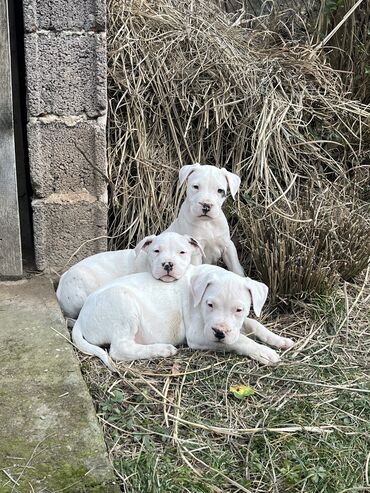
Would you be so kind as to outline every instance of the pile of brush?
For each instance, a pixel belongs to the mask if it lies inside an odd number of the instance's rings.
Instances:
[[[175,0],[109,0],[108,52],[109,124],[110,233],[112,249],[133,246],[138,239],[166,228],[175,217],[184,193],[177,185],[177,171],[182,165],[197,162],[224,167],[240,175],[242,183],[238,201],[226,212],[240,250],[240,256],[247,270],[270,286],[274,301],[325,293],[342,279],[350,280],[367,266],[370,254],[369,173],[369,113],[364,105],[350,100],[337,73],[326,63],[320,50],[300,38],[299,42],[284,29],[251,29],[236,16],[229,16],[216,5],[206,0],[179,2]]]

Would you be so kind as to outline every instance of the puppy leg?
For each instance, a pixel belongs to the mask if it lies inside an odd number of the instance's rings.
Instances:
[[[237,252],[236,248],[234,244],[231,240],[229,240],[226,245],[226,247],[223,253],[222,258],[228,269],[228,270],[233,272],[239,275],[244,277],[244,272],[242,267],[239,261]]]
[[[130,361],[141,359],[153,359],[163,357],[169,357],[174,355],[177,353],[177,349],[171,344],[147,344],[149,345],[138,344],[133,341],[121,340],[111,344],[109,355],[115,360]]]
[[[266,346],[259,344],[242,334],[241,334],[239,338],[235,344],[227,346],[234,350],[238,354],[247,356],[262,363],[262,364],[271,365],[278,363],[280,359],[279,355],[272,349]]]
[[[202,342],[193,338],[187,341],[189,347],[193,349],[223,351],[234,351],[238,354],[247,356],[263,364],[270,365],[278,363],[280,361],[280,357],[275,351],[270,348],[257,343],[244,335],[242,333],[236,342],[228,345],[215,342]]]
[[[243,331],[247,334],[253,334],[259,339],[263,342],[270,345],[280,349],[288,349],[294,345],[294,341],[288,338],[284,338],[275,334],[261,324],[257,321],[253,319],[246,319],[243,326]]]

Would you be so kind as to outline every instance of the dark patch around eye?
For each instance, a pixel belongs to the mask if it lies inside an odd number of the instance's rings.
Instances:
[[[218,193],[222,195],[224,197],[226,194],[224,189],[218,189]]]

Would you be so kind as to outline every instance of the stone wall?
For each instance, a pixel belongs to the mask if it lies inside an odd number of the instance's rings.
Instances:
[[[106,63],[105,0],[24,0],[25,46],[28,120],[27,129],[31,179],[33,193],[32,204],[36,265],[38,270],[51,269],[60,271],[74,252],[78,250],[73,262],[106,248],[106,238],[91,240],[106,235],[107,211],[107,191],[103,175],[106,169],[106,139],[105,135],[107,103],[106,88]]]

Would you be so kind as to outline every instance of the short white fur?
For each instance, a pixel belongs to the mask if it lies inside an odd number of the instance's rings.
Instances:
[[[187,235],[183,236],[173,232],[168,232],[157,236],[153,235],[147,237],[140,241],[134,249],[130,249],[111,252],[104,252],[89,257],[77,263],[62,275],[56,293],[59,303],[65,315],[73,320],[77,317],[88,296],[102,286],[117,278],[139,272],[150,272],[153,277],[168,282],[179,279],[185,272],[191,261],[193,255],[198,252],[201,256],[203,251],[197,241]],[[165,263],[171,263],[172,267],[169,273],[164,268]]]
[[[88,297],[73,328],[72,334],[73,342],[82,352],[98,356],[110,369],[114,369],[107,353],[101,346],[110,345],[109,355],[112,359],[127,361],[171,356],[177,353],[176,345],[186,343],[193,349],[209,349],[221,351],[233,351],[239,354],[248,356],[264,364],[276,364],[279,360],[279,355],[272,349],[256,342],[244,335],[254,333],[261,341],[285,350],[293,345],[293,341],[274,334],[256,321],[248,318],[251,305],[258,314],[267,298],[267,287],[256,281],[241,277],[216,266],[203,265],[201,266],[189,266],[185,274],[178,281],[171,283],[160,282],[148,273],[135,274],[118,279],[102,287]]]
[[[223,168],[196,163],[191,165],[184,165],[179,172],[179,182],[188,184],[186,198],[181,207],[177,218],[166,231],[174,231],[180,234],[187,234],[197,239],[204,251],[203,263],[213,264],[222,259],[229,270],[244,277],[244,271],[239,261],[236,248],[230,237],[230,232],[227,220],[222,210],[229,189],[234,199],[240,185],[240,178],[235,174],[230,172]],[[192,263],[198,265],[202,263],[202,257],[198,254],[193,257]]]

